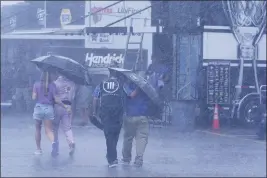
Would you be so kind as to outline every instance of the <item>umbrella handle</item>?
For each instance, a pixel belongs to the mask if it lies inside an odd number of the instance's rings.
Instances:
[[[86,79],[85,84],[88,83],[86,84],[91,84],[91,79],[87,70],[84,72],[85,77],[85,81]]]

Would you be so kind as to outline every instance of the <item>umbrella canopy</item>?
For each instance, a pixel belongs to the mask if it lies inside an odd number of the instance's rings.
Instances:
[[[124,76],[128,79],[134,83],[150,98],[152,102],[158,106],[161,106],[161,103],[158,94],[153,86],[148,83],[144,78],[139,75],[138,75],[132,71],[126,69],[116,68],[109,68],[110,72],[115,72]]]
[[[79,63],[74,60],[71,59],[63,56],[53,55],[49,55],[45,56],[42,56],[32,60],[31,62],[35,63],[41,70],[45,70],[49,69],[58,72],[74,82],[78,84],[85,85],[89,84],[89,81],[86,69]]]

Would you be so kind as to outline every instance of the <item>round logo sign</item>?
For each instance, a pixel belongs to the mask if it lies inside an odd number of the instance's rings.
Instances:
[[[110,81],[107,81],[103,83],[103,90],[108,93],[114,93],[119,89],[119,85],[118,81],[114,80]]]
[[[72,19],[72,18],[71,14],[70,9],[62,9],[61,13],[60,18],[61,25],[66,25],[70,23]]]

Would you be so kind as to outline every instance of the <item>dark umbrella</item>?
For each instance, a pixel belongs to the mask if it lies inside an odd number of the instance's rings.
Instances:
[[[35,63],[41,70],[45,70],[49,69],[53,71],[56,71],[63,75],[74,82],[78,84],[84,85],[85,84],[89,84],[89,81],[86,69],[79,63],[74,60],[71,59],[63,56],[53,55],[48,55],[46,56],[42,56],[32,60],[31,62]]]
[[[94,125],[101,130],[103,130],[104,127],[102,123],[101,122],[100,118],[94,115],[92,116],[89,117],[89,118],[92,124]]]
[[[159,106],[161,106],[161,103],[158,94],[153,86],[148,83],[144,78],[139,75],[138,75],[132,71],[126,69],[118,68],[109,68],[110,72],[115,72],[119,74],[121,74],[134,83],[150,98],[153,103]]]

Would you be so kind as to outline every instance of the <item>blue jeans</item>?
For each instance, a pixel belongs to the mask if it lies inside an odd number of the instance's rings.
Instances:
[[[34,119],[39,120],[53,120],[54,118],[54,109],[52,105],[47,104],[43,104],[37,103],[34,108],[33,117]]]

